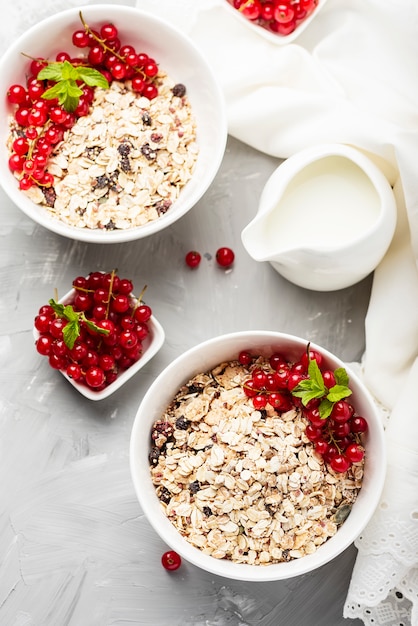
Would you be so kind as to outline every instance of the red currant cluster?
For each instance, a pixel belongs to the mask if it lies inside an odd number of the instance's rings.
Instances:
[[[313,12],[318,4],[318,0],[226,0],[248,19],[256,23],[262,27],[276,34],[284,36],[288,35]]]
[[[73,45],[79,48],[88,48],[87,61],[88,65],[100,71],[110,83],[114,80],[122,81],[128,79],[132,80],[132,90],[150,99],[154,99],[158,94],[158,89],[153,80],[158,73],[158,66],[155,60],[143,52],[137,52],[133,46],[128,44],[121,45],[118,30],[114,24],[104,24],[99,31],[92,29],[83,21],[84,28],[74,32],[72,36]],[[74,59],[72,63],[85,63],[85,59]]]
[[[18,176],[20,189],[27,190],[34,185],[44,188],[52,187],[55,178],[47,169],[48,159],[56,147],[64,138],[65,132],[72,128],[77,119],[89,114],[94,95],[94,87],[85,84],[79,85],[82,93],[74,110],[69,111],[55,98],[47,99],[44,94],[51,86],[51,81],[38,79],[40,72],[52,62],[40,58],[31,60],[26,85],[14,84],[8,88],[7,101],[15,107],[14,120],[17,125],[9,159],[9,169]],[[98,70],[110,84],[114,80],[130,80],[134,92],[153,100],[159,93],[154,80],[158,73],[157,63],[145,53],[137,52],[132,45],[122,45],[116,27],[109,23],[103,25],[99,31],[90,28],[82,19],[84,29],[73,32],[72,41],[77,48],[88,48],[86,56],[73,58],[69,53],[62,51],[56,55],[55,63],[69,62],[74,67],[84,66]]]
[[[326,418],[321,415],[319,407],[323,397],[313,398],[304,404],[299,397],[293,395],[301,381],[308,379],[309,360],[315,360],[319,367],[323,367],[321,371],[326,393],[336,385],[335,373],[323,366],[323,358],[319,352],[311,350],[302,355],[299,361],[291,363],[281,354],[275,353],[270,356],[268,368],[255,367],[251,372],[251,377],[244,383],[244,393],[249,397],[257,410],[263,410],[268,404],[280,414],[295,408],[300,409],[307,421],[305,433],[315,450],[335,472],[345,472],[355,463],[361,462],[364,457],[364,449],[361,443],[361,434],[367,431],[368,426],[364,417],[357,415],[353,406],[345,399],[335,402]],[[252,355],[247,351],[242,351],[238,357],[239,362],[246,367],[250,367],[254,360]]]
[[[95,390],[102,390],[116,380],[119,372],[127,369],[141,358],[142,344],[149,332],[148,321],[152,314],[151,308],[132,295],[133,285],[131,280],[119,277],[114,273],[93,272],[88,277],[80,276],[73,281],[74,294],[69,309],[64,305],[58,305],[53,301],[41,307],[35,319],[34,325],[40,335],[36,342],[36,349],[42,355],[47,357],[52,368],[63,371],[75,381]]]

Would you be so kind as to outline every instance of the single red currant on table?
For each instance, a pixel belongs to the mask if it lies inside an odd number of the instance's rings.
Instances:
[[[216,260],[219,266],[227,268],[231,266],[234,263],[235,255],[232,249],[228,247],[222,247],[217,250],[216,255]]]
[[[171,550],[164,553],[161,558],[161,561],[164,568],[169,571],[174,571],[178,569],[181,565],[182,560],[180,556],[176,551]]]
[[[185,257],[185,261],[188,266],[189,267],[193,269],[199,266],[199,265],[201,261],[201,257],[200,253],[194,250],[192,250],[187,253]]]

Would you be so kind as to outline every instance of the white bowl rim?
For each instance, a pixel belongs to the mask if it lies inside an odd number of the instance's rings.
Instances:
[[[148,414],[152,413],[153,398],[169,374],[177,370],[185,372],[182,364],[210,347],[219,346],[226,342],[240,340],[244,350],[246,339],[296,342],[301,348],[305,348],[308,342],[300,337],[283,332],[258,330],[260,331],[239,331],[214,337],[192,347],[172,361],[159,375],[150,386],[139,406],[133,425],[130,441],[130,471],[135,491],[141,507],[149,522],[160,537],[190,563],[211,573],[236,580],[262,582],[285,579],[304,574],[331,561],[352,544],[369,522],[379,502],[384,484],[386,469],[386,453],[384,432],[377,406],[372,396],[352,368],[328,350],[313,342],[309,342],[311,349],[317,349],[336,366],[345,367],[350,379],[350,386],[360,393],[367,404],[373,418],[371,423],[373,430],[373,440],[378,451],[377,466],[374,472],[372,490],[364,484],[358,498],[367,504],[367,512],[360,517],[356,515],[356,505],[335,536],[329,539],[313,554],[289,562],[262,566],[254,566],[216,559],[203,553],[184,539],[162,512],[150,478],[148,463],[146,472],[138,458],[137,449],[141,434],[141,418],[143,413]],[[194,374],[188,369],[183,382]],[[148,457],[149,427],[146,458]]]

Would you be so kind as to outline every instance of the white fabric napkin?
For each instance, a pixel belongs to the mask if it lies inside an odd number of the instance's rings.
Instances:
[[[344,611],[346,617],[359,617],[369,626],[418,625],[418,410],[414,392],[418,389],[418,272],[418,184],[416,175],[418,151],[418,3],[414,0],[328,0],[304,32],[292,43],[281,45],[267,40],[261,31],[255,32],[221,0],[136,0],[136,6],[158,14],[185,32],[204,53],[215,71],[225,94],[230,134],[264,153],[283,158],[317,143],[332,142],[347,143],[365,151],[382,169],[395,189],[399,213],[397,230],[391,247],[375,273],[366,324],[366,350],[361,367],[365,382],[382,407],[382,417],[389,415],[386,429],[389,457],[388,476],[380,505],[369,525],[357,542],[358,554]]]

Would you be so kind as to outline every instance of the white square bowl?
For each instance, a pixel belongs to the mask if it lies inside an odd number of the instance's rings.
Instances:
[[[78,383],[68,376],[64,371],[58,370],[76,390],[85,397],[90,400],[96,401],[104,399],[110,396],[141,370],[160,349],[164,343],[165,337],[165,333],[163,328],[153,314],[147,322],[149,333],[142,343],[143,351],[140,359],[127,369],[119,373],[116,380],[103,389],[95,391],[84,384]],[[69,304],[72,302],[75,292],[73,288],[59,300],[59,303],[65,304]],[[40,333],[34,327],[33,334],[35,341],[40,337]]]
[[[268,41],[277,45],[282,45],[294,42],[305,30],[316,17],[325,4],[327,0],[318,0],[318,3],[316,7],[309,16],[297,25],[294,31],[287,35],[283,35],[277,34],[261,26],[255,21],[247,19],[240,11],[236,9],[226,0],[225,1],[225,8],[252,31]]]

